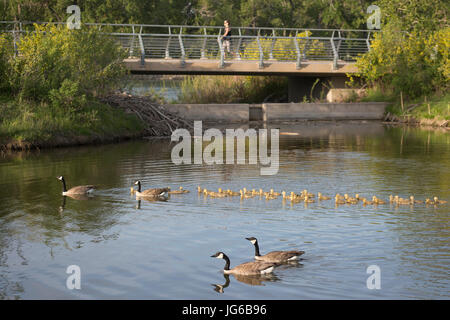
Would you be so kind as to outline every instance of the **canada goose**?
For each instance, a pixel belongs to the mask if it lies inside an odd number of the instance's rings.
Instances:
[[[416,200],[412,194],[410,197],[411,204],[421,204],[424,202],[421,200]]]
[[[231,269],[230,268],[230,260],[227,255],[222,252],[218,252],[210,257],[221,259],[225,259],[226,263],[223,270],[224,274],[234,274],[247,275],[264,274],[271,273],[277,264],[268,262],[247,262],[239,265]]]
[[[88,194],[93,192],[95,188],[95,186],[91,185],[76,186],[71,188],[68,191],[66,188],[66,184],[65,180],[63,176],[60,176],[56,178],[61,181],[63,185],[63,190],[62,195],[84,194]]]
[[[248,193],[244,193],[246,192],[241,189],[239,192],[240,192],[241,198],[252,198],[255,196]],[[245,188],[244,189],[245,191]]]
[[[304,202],[307,203],[315,203],[315,200],[310,198],[306,195],[305,195],[303,199]]]
[[[141,183],[138,179],[134,184],[138,186],[138,190],[136,190],[136,196],[145,197],[159,197],[164,198],[168,197],[168,193],[170,190],[170,188],[156,188],[148,189],[141,191]]]
[[[444,204],[448,202],[444,200],[439,200],[438,197],[435,196],[433,199],[435,204]]]
[[[398,198],[396,195],[397,198],[396,201],[397,204],[404,205],[409,205],[411,204],[411,200],[409,199]]]
[[[310,193],[305,189],[301,192],[300,196],[301,195],[303,198],[305,195],[309,198],[314,198],[315,196],[314,194]]]
[[[270,194],[276,196],[280,196],[281,194],[282,193],[276,192],[274,192],[274,189],[270,189]]]
[[[339,196],[339,194],[336,194],[335,199],[335,203],[338,204],[346,204],[346,200],[342,197]]]
[[[340,195],[338,192],[335,197],[335,199],[344,200],[345,200],[345,197]]]
[[[372,201],[376,204],[384,204],[387,203],[383,200],[378,198],[374,195],[372,198]]]
[[[181,194],[188,193],[191,191],[183,189],[183,188],[181,185],[178,190],[169,191],[168,193],[171,194]]]
[[[355,204],[358,203],[358,199],[351,197],[348,196],[348,194],[344,194],[344,199],[347,203],[351,204]]]
[[[236,192],[229,189],[227,189],[227,194],[230,196],[238,196],[241,194],[238,192]]]
[[[373,205],[376,204],[372,201],[368,201],[366,198],[362,198],[363,203],[364,207],[366,205]]]
[[[321,192],[318,192],[318,200],[329,200],[332,198],[325,196],[323,196]]]
[[[255,249],[255,257],[254,255],[255,260],[274,263],[278,263],[291,261],[298,260],[300,255],[301,256],[306,252],[302,251],[294,251],[296,250],[288,251],[273,251],[266,254],[262,256],[260,255],[258,242],[256,238],[254,237],[250,237],[245,239],[249,241],[254,245]]]
[[[274,195],[268,194],[266,194],[265,197],[266,200],[274,200],[278,198],[279,197]]]
[[[197,188],[199,194],[203,193],[203,189],[199,186]]]
[[[394,203],[395,201],[395,199],[393,195],[390,195],[389,197],[389,201],[390,203]]]
[[[426,198],[425,203],[425,204],[430,205],[434,205],[437,204],[428,198]]]

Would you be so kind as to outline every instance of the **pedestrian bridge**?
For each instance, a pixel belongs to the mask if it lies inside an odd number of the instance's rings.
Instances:
[[[370,49],[370,41],[373,31],[364,30],[274,28],[232,27],[231,48],[229,53],[223,46],[222,37],[225,27],[205,26],[125,24],[111,24],[85,23],[81,28],[97,28],[117,40],[128,53],[125,64],[132,73],[166,74],[189,74],[272,75],[303,76],[344,76],[349,73],[357,72],[355,61],[358,55],[363,54]],[[20,35],[33,30],[32,22],[4,22],[0,23],[0,30],[13,33],[15,41],[20,41]]]

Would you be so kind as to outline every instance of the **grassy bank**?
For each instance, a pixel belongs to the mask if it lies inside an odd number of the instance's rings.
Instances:
[[[55,108],[44,102],[24,101],[20,102],[16,99],[0,95],[0,147],[16,149],[35,147],[44,147],[72,145],[101,142],[108,142],[129,137],[139,136],[143,132],[144,124],[134,115],[130,115],[119,109],[101,103],[91,98],[83,108],[74,112],[67,111],[67,109]]]
[[[380,101],[389,102],[390,104],[387,109],[386,112],[399,118],[411,118],[420,123],[427,124],[431,124],[432,120],[436,122],[442,122],[446,120],[450,120],[450,93],[436,93],[430,96],[423,96],[413,99],[404,99],[402,104],[402,97],[394,94],[394,93],[384,90],[384,91],[376,89],[369,89],[366,96],[360,100],[365,101]]]
[[[179,103],[261,103],[266,101],[281,102],[287,101],[287,93],[288,83],[286,77],[243,76],[215,76],[203,75],[201,76],[185,77],[181,83],[181,95],[179,99]]]

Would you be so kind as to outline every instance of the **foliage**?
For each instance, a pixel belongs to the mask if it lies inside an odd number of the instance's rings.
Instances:
[[[10,60],[13,53],[13,49],[11,45],[12,41],[11,38],[6,35],[0,35],[0,92],[5,91],[9,89],[8,78],[9,71],[10,67]]]
[[[229,0],[225,1],[217,0],[116,0],[112,1],[96,0],[73,1],[69,0],[11,0],[7,1],[0,1],[0,11],[5,13],[4,20],[39,21],[65,21],[68,16],[66,9],[69,5],[76,4],[80,5],[82,22],[123,23],[216,25],[223,26],[223,19],[229,19],[232,26],[257,26],[280,27],[315,28],[364,28],[366,19],[366,9],[373,2],[368,0],[348,0],[344,1],[324,0]],[[188,2],[192,4],[191,8],[188,7]]]
[[[69,30],[65,26],[47,25],[35,25],[35,32],[24,35],[18,45],[19,55],[12,62],[12,69],[10,81],[12,89],[21,99],[31,99],[37,101],[52,101],[59,107],[67,104],[71,107],[82,104],[86,96],[97,96],[105,93],[113,87],[125,72],[122,60],[124,56],[123,50],[117,45],[115,41],[92,29],[88,31],[80,30]]]
[[[47,142],[56,137],[63,138],[70,138],[84,136],[106,139],[127,134],[137,134],[144,129],[142,122],[133,115],[125,114],[122,110],[108,106],[92,100],[87,101],[83,106],[79,106],[77,112],[67,112],[62,108],[56,108],[46,102],[36,102],[30,101],[24,102],[20,102],[12,98],[0,97],[0,145],[6,141]]]
[[[414,31],[408,34],[390,27],[381,33],[376,34],[372,42],[370,51],[356,60],[360,75],[372,85],[377,85],[382,88],[393,87],[396,94],[401,92],[411,99],[440,90],[448,90],[450,71],[450,27],[430,33]]]

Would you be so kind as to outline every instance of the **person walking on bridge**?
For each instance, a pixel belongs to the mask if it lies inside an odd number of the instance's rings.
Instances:
[[[225,20],[224,23],[225,31],[224,29],[224,34],[222,37],[223,42],[223,47],[224,51],[228,52],[228,54],[231,54],[230,44],[231,40],[232,33],[230,25],[229,20]]]

